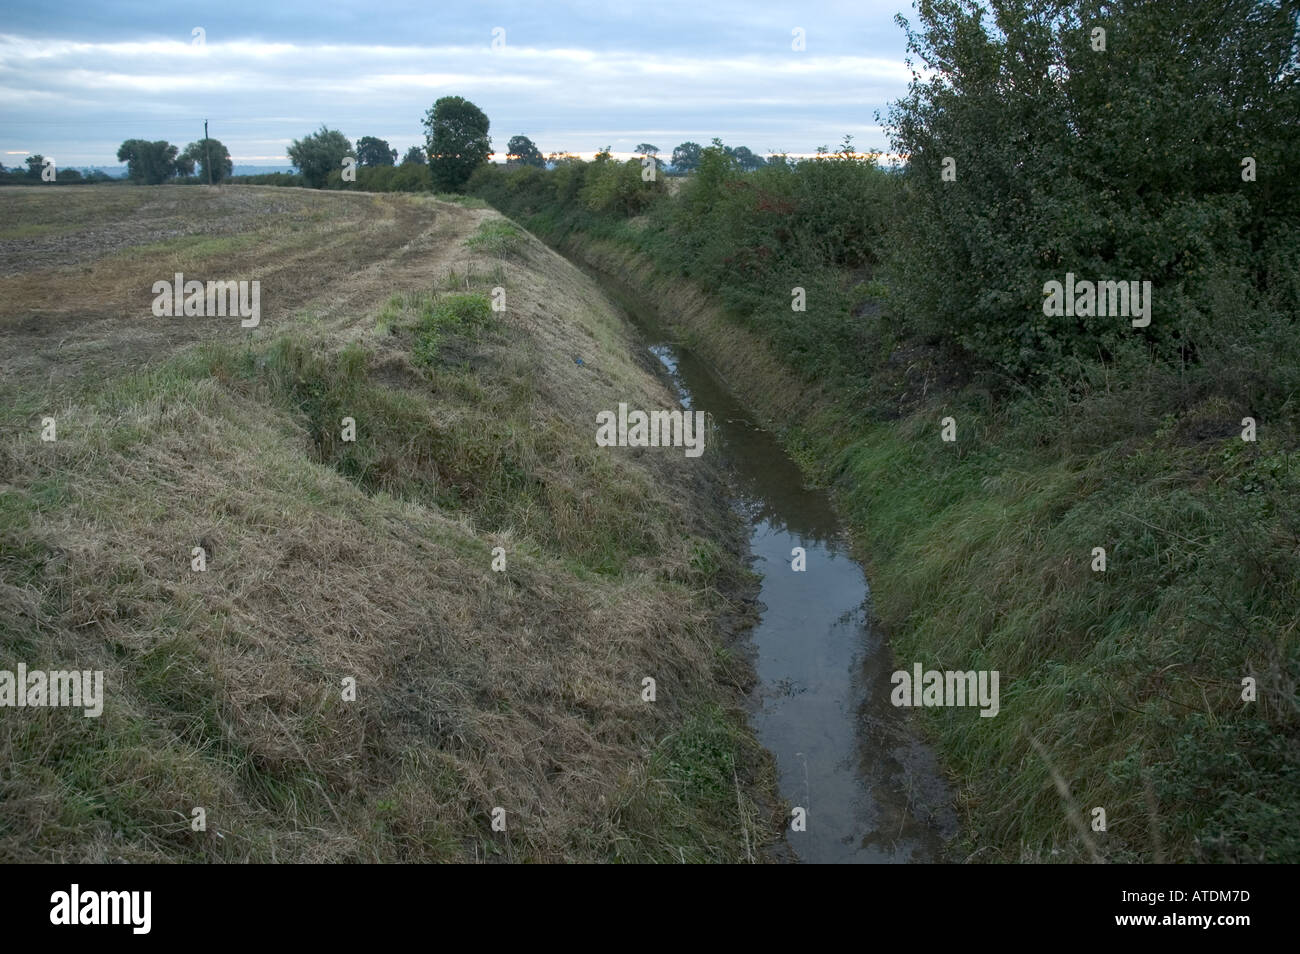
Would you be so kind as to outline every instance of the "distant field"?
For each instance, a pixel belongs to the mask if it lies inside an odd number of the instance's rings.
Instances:
[[[182,271],[188,278],[259,279],[266,291],[262,307],[267,328],[308,312],[322,321],[350,319],[358,308],[371,308],[391,290],[469,261],[470,255],[453,237],[472,230],[487,213],[425,199],[346,194],[327,198],[307,190],[237,187],[219,189],[104,186],[58,193],[16,186],[0,190],[6,228],[0,233],[0,330],[20,343],[5,359],[6,374],[64,377],[79,375],[87,365],[136,368],[144,356],[171,353],[185,344],[229,336],[225,325],[199,320],[158,321],[150,312],[152,282]]]
[[[99,719],[66,709],[6,709],[0,723],[0,857],[4,861],[743,860],[780,836],[769,760],[747,731],[738,703],[751,674],[714,622],[743,582],[734,519],[722,509],[719,476],[676,455],[601,456],[592,439],[592,410],[631,400],[659,406],[670,400],[595,287],[564,260],[490,211],[431,198],[258,187],[0,189],[0,668],[104,670],[106,703]],[[242,329],[238,317],[155,317],[152,284],[180,272],[188,279],[261,282],[261,323]],[[654,705],[640,699],[645,675],[659,683]],[[47,417],[55,420],[56,440],[41,440]],[[355,421],[356,441],[343,437],[344,417]],[[489,308],[498,287],[508,309]]]

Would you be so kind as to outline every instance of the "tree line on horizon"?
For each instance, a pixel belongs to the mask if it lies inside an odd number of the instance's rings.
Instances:
[[[0,163],[0,185],[24,185],[47,184],[42,175],[47,160],[44,155],[39,153],[28,156],[24,161],[26,168],[17,167],[7,168]],[[115,181],[112,177],[100,170],[92,169],[79,169],[71,167],[59,170],[56,166],[57,178],[51,181],[57,184],[77,184],[107,182]]]
[[[358,187],[375,191],[462,191],[474,171],[494,156],[489,136],[490,120],[478,106],[458,95],[439,98],[424,116],[425,144],[411,146],[398,164],[398,151],[382,138],[363,135],[354,143],[340,131],[323,124],[320,129],[293,141],[286,153],[296,172],[235,176],[229,150],[220,140],[209,137],[189,144],[183,149],[165,140],[128,139],[120,145],[116,159],[127,164],[127,182],[154,186],[169,182],[216,184],[229,181],[253,184],[299,185],[314,188],[342,188],[354,181]],[[674,148],[668,163],[661,159],[658,145],[642,142],[633,149],[642,165],[650,161],[659,172],[692,173],[700,167],[706,147],[689,140]],[[530,137],[516,134],[507,141],[506,166],[544,168],[582,160],[571,152],[553,152],[545,156]],[[714,140],[739,169],[746,172],[786,162],[786,155],[760,156],[745,146],[724,146]],[[27,170],[6,170],[0,165],[0,181],[9,184],[40,182],[44,156],[36,155],[27,158]],[[102,172],[85,177],[71,169],[59,173],[62,181],[116,181]],[[612,158],[612,146],[606,146],[594,155],[598,163]],[[355,178],[345,177],[350,157]],[[830,154],[823,145],[817,154]]]
[[[417,167],[401,171],[392,171],[397,154],[385,140],[365,136],[354,145],[342,132],[326,126],[292,143],[287,152],[297,174],[278,173],[240,179],[254,183],[302,185],[315,188],[345,188],[353,180],[358,188],[374,191],[415,191],[462,192],[476,169],[487,164],[494,154],[489,136],[490,120],[478,105],[456,95],[438,99],[424,116],[425,146],[412,145],[404,157],[400,167]],[[545,168],[581,160],[569,151],[544,154],[531,138],[522,134],[509,137],[506,150],[507,167]],[[670,164],[659,158],[659,146],[643,142],[634,147],[641,164],[651,161],[659,171],[670,167],[681,174],[698,169],[706,147],[688,140],[673,149]],[[779,155],[765,159],[744,146],[722,147],[742,170],[753,171],[769,163],[785,163],[785,156]],[[355,180],[344,177],[346,158],[355,158]],[[597,162],[612,158],[612,146],[606,146],[594,156]],[[830,153],[823,145],[818,154]]]

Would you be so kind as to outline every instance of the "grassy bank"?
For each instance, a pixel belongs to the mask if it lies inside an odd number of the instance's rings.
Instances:
[[[752,676],[717,627],[741,578],[738,529],[723,508],[718,475],[679,455],[615,455],[596,449],[588,422],[619,400],[666,406],[672,397],[634,357],[626,331],[588,281],[555,254],[486,211],[434,200],[250,188],[116,189],[99,206],[100,192],[0,194],[10,226],[63,221],[72,235],[6,239],[0,248],[5,412],[0,427],[0,668],[104,670],[106,705],[98,720],[64,708],[6,709],[0,723],[0,856],[10,861],[164,861],[747,860],[780,837],[770,766],[744,725],[740,691]],[[263,321],[250,332],[232,318],[153,318],[151,284],[178,271],[194,277],[262,280]],[[55,418],[57,440],[41,441],[42,418]],[[656,679],[656,701],[642,701],[644,677]],[[46,243],[41,255],[18,241]]]
[[[856,356],[867,342],[885,343],[878,360],[862,359],[871,374],[811,373],[785,339],[683,272],[674,209],[632,220],[603,217],[506,180],[482,191],[525,224],[589,265],[636,284],[689,346],[712,363],[744,400],[778,429],[812,478],[832,488],[870,570],[875,609],[902,667],[1000,670],[1003,710],[992,720],[967,709],[924,709],[927,725],[960,793],[967,856],[976,861],[1293,861],[1300,857],[1300,753],[1296,751],[1300,528],[1291,504],[1300,488],[1295,417],[1271,406],[1256,442],[1242,441],[1240,419],[1260,412],[1224,361],[1218,373],[1187,373],[1143,361],[1116,360],[1028,388],[992,391],[945,348],[875,330],[870,312],[859,308],[839,336],[858,335]],[[861,273],[839,270],[840,302],[866,293]],[[958,440],[941,440],[941,420],[954,418]],[[1106,548],[1106,570],[1094,571],[1094,547]],[[1255,701],[1243,701],[1243,679],[1256,684]],[[1095,808],[1105,811],[1105,831],[1094,830]]]

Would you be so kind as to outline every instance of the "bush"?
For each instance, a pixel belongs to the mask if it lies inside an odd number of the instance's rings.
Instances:
[[[643,181],[641,164],[636,160],[629,160],[621,164],[607,158],[593,163],[586,171],[585,179],[578,196],[588,209],[597,212],[612,213],[626,217],[636,215],[643,211],[665,191],[662,177],[657,175],[652,181]]]
[[[1278,297],[1273,260],[1294,255],[1300,214],[1300,181],[1278,174],[1295,133],[1290,119],[1300,112],[1300,86],[1290,65],[1297,31],[1283,5],[1245,0],[1185,0],[1117,6],[1101,17],[1091,1],[1062,2],[1049,23],[998,2],[996,25],[984,22],[984,10],[973,4],[922,5],[920,30],[909,32],[909,50],[937,71],[930,79],[914,79],[909,93],[889,114],[893,147],[910,158],[904,172],[905,210],[888,248],[896,314],[912,332],[953,340],[977,360],[1021,380],[1052,374],[1071,358],[1108,359],[1125,341],[1138,339],[1166,362],[1191,361],[1215,333],[1249,334],[1267,324],[1275,310],[1295,315],[1300,303],[1293,285]],[[1149,280],[1153,287],[1150,327],[1136,329],[1118,317],[1047,317],[1042,312],[1044,282],[1063,281],[1068,271],[1085,280]],[[1224,300],[1245,304],[1229,331],[1218,308]],[[1091,28],[1102,26],[1111,40],[1104,54],[1091,49]],[[1243,156],[1258,161],[1259,182],[1241,181]],[[955,161],[956,181],[941,178],[947,159]]]

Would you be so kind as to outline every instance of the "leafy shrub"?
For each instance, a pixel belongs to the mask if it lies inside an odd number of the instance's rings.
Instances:
[[[936,72],[913,81],[908,96],[895,105],[888,118],[893,148],[909,157],[904,173],[905,209],[888,247],[895,314],[913,332],[953,341],[978,360],[1022,380],[1052,374],[1072,357],[1108,359],[1125,341],[1137,338],[1164,361],[1194,361],[1211,336],[1227,331],[1218,306],[1223,300],[1243,302],[1229,333],[1247,333],[1300,306],[1294,286],[1278,299],[1274,258],[1294,256],[1300,213],[1300,182],[1277,173],[1294,141],[1293,117],[1300,112],[1300,85],[1294,67],[1296,25],[1285,4],[1244,0],[1189,0],[1104,6],[1085,0],[1058,3],[1050,20],[1001,0],[990,7],[958,1],[921,5],[919,30],[909,30],[909,51]],[[1048,280],[1064,281],[1067,271],[1089,280],[1143,280],[1154,285],[1150,326],[1139,330],[1117,317],[1044,317],[1041,291]],[[1242,182],[1242,158],[1257,161],[1259,182]],[[1092,49],[1092,28],[1105,28],[1109,42],[1104,53]],[[956,180],[945,182],[941,174],[947,159],[955,162]]]
[[[621,164],[609,159],[593,162],[586,172],[585,180],[579,192],[579,198],[592,211],[613,213],[627,217],[638,214],[646,209],[656,198],[664,194],[665,189],[663,179],[660,175],[649,181],[643,181],[641,163],[636,160],[628,160]]]

